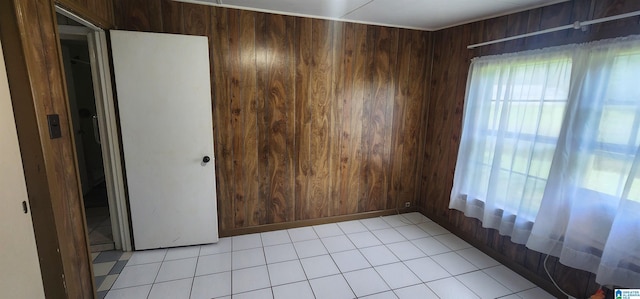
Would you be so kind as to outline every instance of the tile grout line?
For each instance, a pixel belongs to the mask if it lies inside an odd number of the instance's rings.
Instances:
[[[383,245],[388,250],[398,259],[400,263],[404,266],[417,278],[420,283],[412,285],[401,287],[406,288],[417,285],[424,285],[428,289],[433,292],[429,286],[424,282],[420,278],[411,268],[406,265],[404,260],[403,260],[394,252],[387,246],[390,244],[395,244],[400,243],[405,241],[391,242],[393,243],[386,244],[376,235],[374,234],[372,230],[369,230]],[[387,222],[385,221],[390,227],[392,229],[406,239],[406,242],[414,246],[427,257],[430,257],[419,248],[413,244],[412,240],[411,240],[398,231],[397,229]],[[416,225],[419,223],[413,223],[409,225],[415,225],[419,229],[427,234],[427,235],[433,237],[429,233],[423,230]],[[394,289],[391,289],[392,293],[397,296],[397,295]],[[408,260],[413,260],[423,258],[418,256],[418,258],[410,259]],[[397,215],[406,219],[405,217],[399,214]],[[374,270],[377,271],[374,266]],[[379,271],[377,275],[380,275]],[[384,219],[380,218],[384,221]]]
[[[147,293],[147,299],[151,292],[151,290],[153,287],[161,270],[168,252],[170,250],[166,249],[164,253],[163,258],[160,264],[160,266],[153,281],[151,285],[151,288],[149,289],[149,293]]]
[[[342,231],[349,242],[353,244],[356,249],[355,250],[361,255],[362,255],[366,262],[372,267],[374,266],[371,264],[362,253],[358,247],[355,244],[349,237],[342,227],[336,223],[336,224],[341,231]],[[332,259],[336,265],[340,274],[347,284],[351,290],[353,294],[357,297],[357,295],[353,289],[353,288],[349,283],[344,275],[346,273],[352,272],[355,271],[362,270],[364,269],[359,269],[351,271],[344,272],[338,267],[336,262],[333,260],[333,256],[329,255]],[[367,230],[368,232],[368,228],[358,220],[353,220],[356,221],[361,224],[360,225],[364,226]]]
[[[192,293],[197,271],[198,265],[200,259],[200,255],[202,248],[201,244],[198,248],[198,253],[196,258],[196,262],[193,276],[191,280],[191,286],[189,290],[189,298],[191,298]]]
[[[318,279],[335,275],[340,275],[342,278],[347,284],[352,293],[355,297],[355,293],[353,289],[344,276],[343,272],[342,271],[338,266],[335,260],[324,243],[321,238],[319,238],[320,242],[325,248],[327,252],[327,254],[334,264],[338,270],[339,273],[322,277],[314,278]],[[355,246],[352,242],[348,237],[342,228],[336,223],[335,222],[336,227],[341,231],[350,243]],[[313,293],[315,298],[317,298],[309,280],[308,281]]]
[[[319,236],[315,231],[316,230],[312,228],[314,232],[323,245],[327,251],[328,254],[332,259],[335,265],[335,262],[331,256],[328,250],[324,244]],[[352,245],[354,245],[345,232],[338,225],[338,227],[343,233],[345,235]],[[265,258],[265,263],[268,268],[268,264],[266,261],[266,255],[264,251],[264,243],[262,243],[263,254]],[[162,262],[161,261],[161,265],[164,264],[166,257],[168,253],[168,249],[166,253],[165,251],[165,255]],[[301,264],[301,260],[296,250],[297,261],[298,260]],[[343,272],[339,270],[342,275],[345,273],[353,272],[354,271]],[[186,259],[188,258],[180,258],[178,259],[175,260],[181,260]],[[200,254],[200,249],[199,247],[199,252],[197,258],[199,258]],[[367,227],[365,226],[370,233],[372,231]],[[309,281],[309,279],[306,275],[306,272],[305,274],[306,279],[307,277],[307,281]],[[150,264],[152,263],[150,263],[144,263],[142,264],[139,265]],[[181,280],[179,279],[173,279],[175,280],[170,280],[172,281]],[[159,275],[159,271],[156,275],[156,281],[157,279],[157,275]],[[373,265],[370,264],[371,268],[374,268]],[[155,280],[154,283],[151,284],[154,285],[156,284]],[[269,278],[271,281],[270,275],[269,273]],[[356,248],[359,252],[359,250],[356,246]],[[196,263],[196,268],[197,266],[197,261]],[[193,285],[193,280],[192,282],[192,287]],[[325,277],[329,277],[327,276],[322,276]],[[292,244],[294,243],[292,240]],[[294,250],[295,252],[295,248],[294,246]],[[195,279],[195,275],[194,273],[194,277]],[[286,285],[288,284],[284,284],[282,285]],[[303,270],[304,272],[304,267]],[[358,270],[353,270],[356,271]],[[317,277],[320,278],[322,277]],[[291,282],[294,283],[296,282]],[[287,283],[290,284],[292,283]]]
[[[288,229],[287,232],[292,243],[291,243],[297,258],[301,266],[306,279],[307,284],[311,290],[311,292],[314,298],[318,298],[317,297],[311,285],[310,279],[309,278],[303,265],[299,255],[291,238]],[[313,226],[311,226],[312,231],[319,237],[318,233],[317,232]],[[324,247],[324,245],[321,240],[320,242]],[[273,285],[272,287],[272,293],[273,291]],[[275,299],[275,292],[274,294],[273,293]]]
[[[271,292],[272,297],[275,298],[275,294],[273,288],[273,286],[271,280],[271,275],[269,271],[268,263],[265,250],[264,241],[262,238],[262,233],[259,234],[259,235],[262,245],[263,253],[265,260],[265,265],[267,272],[268,277],[269,279],[269,283],[270,287],[269,288]]]
[[[366,248],[374,247],[380,245],[376,245],[359,248],[353,242],[349,237],[344,231],[346,237],[356,249],[360,255],[362,255],[369,264],[374,271],[382,280],[389,289],[389,290],[371,294],[367,295],[368,296],[386,292],[391,291],[395,296],[395,293],[388,283],[379,273],[371,263],[362,252],[361,249]],[[366,232],[368,232],[386,248],[395,256],[393,252],[387,248],[385,244],[375,235],[369,227],[364,224],[359,220],[355,220],[366,229]],[[342,275],[345,276],[343,274],[358,271],[367,269],[369,268],[361,269],[354,270],[352,271],[342,272],[342,270],[338,268]],[[393,227],[380,216],[379,220],[380,219],[387,224],[391,228],[395,230],[395,228]],[[347,280],[347,284],[351,287],[353,293],[355,294],[355,292]],[[339,225],[337,226],[342,229]],[[358,233],[357,231],[353,234]]]
[[[290,244],[293,247],[296,259],[275,262],[270,264],[283,263],[296,260],[301,267],[306,280],[294,281],[278,285],[277,287],[296,284],[306,281],[309,288],[313,296],[317,297],[314,290],[311,286],[311,280],[325,278],[339,274],[347,284],[352,293],[356,294],[353,288],[346,279],[345,274],[362,270],[373,268],[374,272],[383,280],[388,289],[386,290],[365,295],[368,296],[389,292],[395,295],[397,290],[407,288],[424,285],[431,291],[434,291],[426,284],[432,282],[439,281],[450,278],[454,278],[456,282],[460,283],[470,292],[479,296],[479,293],[472,289],[459,279],[460,276],[476,272],[481,272],[491,278],[491,280],[506,288],[509,292],[501,297],[519,294],[525,292],[538,288],[535,285],[518,291],[516,291],[499,281],[492,275],[485,272],[485,270],[504,266],[500,263],[487,267],[481,267],[476,265],[471,259],[462,255],[458,252],[476,247],[466,247],[456,250],[438,240],[435,236],[442,236],[451,232],[447,232],[433,235],[418,225],[425,223],[430,223],[426,219],[422,219],[416,223],[399,214],[394,216],[398,216],[403,218],[397,220],[405,225],[393,226],[380,216],[379,218],[390,227],[384,228],[373,229],[366,225],[360,220],[352,221],[363,226],[366,230],[358,232],[353,232],[352,234],[367,232],[371,234],[380,244],[358,248],[345,231],[338,223],[333,223],[342,234],[333,236],[328,236],[325,238],[344,236],[355,249],[340,250],[332,253],[319,235],[315,226],[308,226],[315,237],[308,240],[300,240],[299,242],[318,240],[322,245],[324,249],[338,271],[337,274],[331,274],[310,279],[306,270],[302,263],[302,259],[288,229],[284,230],[289,238],[288,242],[279,244],[273,244],[267,247]],[[428,257],[441,268],[443,266],[436,261],[413,242],[422,238],[412,239],[408,238],[398,230],[398,227],[413,226],[415,226],[426,234],[425,238],[432,238],[451,251],[435,254],[432,256],[454,253],[459,257],[473,266],[475,270],[465,272],[454,275],[448,270],[443,267],[444,271],[450,276],[426,282],[424,282],[405,262]],[[414,276],[418,278],[419,283],[411,284],[393,289],[376,268],[377,267],[399,264],[408,269]],[[348,251],[353,251],[363,256],[369,267],[344,272],[338,265],[333,255],[339,253]],[[368,248],[380,246],[391,252],[391,254],[398,260],[395,262],[385,263],[375,266],[366,258],[361,250]],[[404,242],[418,249],[425,256],[414,257],[406,259],[402,258],[388,246]],[[389,229],[403,237],[403,240],[385,243],[373,232],[384,229]],[[271,295],[275,298],[276,295],[272,283],[272,279],[266,254],[265,245],[263,237],[263,233],[257,233],[262,249],[262,257],[264,258]],[[231,264],[230,275],[231,288],[230,293],[231,296],[235,295],[233,289],[233,272],[238,270],[252,268],[254,267],[247,267],[233,270],[233,253],[241,250],[233,250],[233,237],[228,237],[231,244],[230,260]],[[202,252],[202,246],[199,246],[192,277],[191,286],[189,290],[189,296],[193,295],[193,288],[195,284],[195,280],[198,266]],[[158,271],[155,276],[148,293],[147,298],[151,295],[151,291],[157,283],[160,271],[167,260],[169,249],[165,249]],[[150,262],[133,265],[128,265],[133,255],[126,260],[123,270],[127,267],[152,264],[156,262]],[[105,290],[105,297],[112,289],[113,285],[122,272],[120,271],[109,289]],[[265,289],[258,289],[237,293],[242,294],[263,290]],[[304,259],[316,258],[326,254],[308,256]],[[171,261],[183,260],[193,258],[191,257],[182,257]],[[109,271],[110,272],[121,259],[117,259],[114,263]],[[221,255],[227,252],[217,252],[209,255]],[[119,289],[125,290],[140,286],[131,286]],[[92,263],[98,258],[99,254],[92,259]],[[182,279],[173,279],[169,281],[177,281]],[[404,222],[402,219],[409,221],[410,223]],[[210,275],[210,274],[199,275],[201,276]]]
[[[101,291],[102,292],[106,292],[105,294],[105,298],[111,289],[112,289],[113,285],[120,275],[122,271],[125,268],[123,267],[124,268],[120,271],[121,272],[113,275],[117,275],[116,276],[111,284],[108,289]],[[100,289],[105,282],[106,284],[106,280],[109,275],[106,275],[105,279],[103,281],[100,286],[97,287],[96,292],[97,294],[98,289]],[[117,258],[116,263],[121,260],[119,259],[124,255],[124,251],[123,253],[119,255],[118,260]],[[128,259],[127,260],[127,264],[128,262],[130,258]],[[98,254],[98,255],[102,254],[102,252]],[[96,260],[97,258],[99,256],[96,256]],[[125,265],[126,267],[126,262]]]
[[[267,277],[269,282],[269,288],[271,292],[272,297],[274,297],[273,288],[270,271],[269,270],[268,263],[266,255],[266,252],[264,248],[264,243],[262,239],[262,233],[257,234],[260,240],[261,247],[263,256],[265,263],[265,269],[267,273]],[[234,293],[232,288],[232,295],[231,295],[233,298]],[[261,289],[256,289],[258,290],[250,290],[253,291],[257,291]],[[232,278],[233,276],[233,271],[232,273]]]
[[[390,245],[385,243],[367,227],[372,234],[381,242],[383,246],[393,254],[399,261],[403,265],[414,275],[417,277],[420,283],[408,286],[402,287],[403,288],[409,287],[422,284],[435,294],[435,293],[427,284],[427,282],[423,282],[415,272],[411,268],[406,265],[404,261],[387,246]],[[408,238],[399,231],[398,232],[397,227],[392,226],[389,222],[385,221],[380,215],[380,219],[387,223],[391,229],[402,236],[406,240],[404,241],[393,242],[389,244],[396,244],[403,242],[408,242],[414,246],[428,258],[431,258],[428,254],[414,244],[411,239]],[[417,225],[421,223],[426,223],[426,221],[424,222],[407,224],[406,226],[415,225],[419,229],[424,232],[431,238],[435,237],[421,228]],[[399,216],[410,222],[412,222],[400,214],[396,214]],[[390,290],[396,295],[397,295],[394,289]],[[451,275],[448,277],[454,277],[445,269],[446,272]],[[413,259],[408,260],[413,260],[423,258],[421,257]],[[400,221],[405,224],[407,223],[401,220]],[[380,275],[374,267],[373,267],[376,272]],[[388,263],[384,265],[389,265]],[[445,279],[444,277],[440,279]],[[433,261],[437,263],[436,261],[432,260]],[[400,227],[402,226],[397,226]],[[383,280],[384,282],[384,277]],[[400,289],[402,288],[397,288]]]
[[[233,268],[234,252],[235,252],[234,247],[235,239],[232,235],[232,237],[230,237],[231,245],[231,253],[230,258],[231,268],[229,272],[230,289],[229,292],[230,292],[229,296],[233,297],[233,287],[234,283],[233,276],[234,266]]]

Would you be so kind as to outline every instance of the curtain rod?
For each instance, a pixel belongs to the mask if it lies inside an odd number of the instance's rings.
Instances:
[[[572,24],[552,28],[533,32],[499,39],[480,43],[474,44],[467,46],[468,49],[471,49],[484,46],[507,41],[524,38],[537,35],[558,31],[569,29],[580,29],[586,26],[624,18],[626,18],[640,15],[640,10],[636,11],[618,15],[601,18],[583,22],[577,21]]]

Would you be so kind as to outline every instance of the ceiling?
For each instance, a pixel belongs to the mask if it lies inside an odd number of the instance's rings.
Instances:
[[[343,21],[431,31],[471,22],[566,1],[568,0],[175,0],[180,1],[282,14]]]

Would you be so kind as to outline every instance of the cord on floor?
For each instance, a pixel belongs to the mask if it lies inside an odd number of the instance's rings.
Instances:
[[[576,299],[576,297],[574,297],[568,294],[561,288],[560,287],[553,278],[548,270],[547,266],[547,262],[549,257],[549,254],[547,254],[544,260],[543,265],[545,271],[551,281],[558,290],[565,295],[570,299]]]

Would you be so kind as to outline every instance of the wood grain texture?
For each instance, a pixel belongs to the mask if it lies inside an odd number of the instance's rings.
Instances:
[[[539,279],[545,280],[541,255],[514,244],[494,231],[482,228],[479,222],[447,208],[461,131],[462,110],[469,58],[639,33],[637,17],[589,27],[586,31],[559,32],[468,51],[465,45],[519,33],[566,24],[585,18],[597,18],[640,9],[639,1],[608,0],[602,1],[578,0],[451,28],[433,33],[276,15],[160,0],[115,0],[113,20],[119,29],[201,35],[209,37],[210,49],[218,212],[221,232],[320,219],[334,215],[351,215],[368,211],[382,211],[412,200],[441,223],[455,225],[465,234],[525,267]],[[70,289],[70,297],[81,298],[90,285],[84,236],[76,225],[82,216],[75,170],[72,160],[72,140],[47,141],[42,116],[48,113],[61,113],[63,126],[69,127],[57,51],[51,1],[15,1],[30,23],[21,24],[25,36],[12,51],[30,57],[26,65],[12,64],[10,78],[17,78],[22,67],[22,82],[40,82],[21,89],[32,104],[15,105],[21,146],[36,154],[33,162],[25,162],[30,197],[35,197],[36,206],[49,210],[49,225],[61,241],[60,254],[40,252],[48,265],[58,265],[75,284]],[[549,263],[554,276],[577,296],[586,296],[594,288],[593,277],[562,266],[553,257]],[[108,27],[109,2],[98,0],[58,0],[63,6],[88,8],[107,5],[95,15],[85,10],[88,19],[106,18],[96,24]],[[568,286],[575,279],[588,282]]]
[[[0,31],[5,54],[13,59],[6,59],[7,70],[23,163],[44,287],[46,296],[53,298],[92,298],[94,293],[83,205],[76,162],[75,150],[66,91],[53,2],[48,0],[30,1],[17,0],[2,2],[0,12]],[[62,138],[49,139],[47,114],[59,114]]]
[[[269,134],[268,142],[269,146],[267,174],[270,178],[270,185],[268,197],[270,204],[267,208],[267,223],[276,223],[292,221],[294,212],[292,169],[293,163],[293,125],[294,107],[292,81],[294,77],[293,55],[293,33],[287,29],[293,27],[293,18],[279,15],[266,15],[264,34],[266,38],[264,48],[266,52],[266,74],[267,80],[265,88],[265,101],[267,106],[266,113],[269,119],[267,123]]]
[[[178,2],[170,0],[163,0],[161,3],[161,9],[163,17],[163,21],[162,26],[164,32],[171,33],[179,33],[184,31],[184,25],[182,17],[183,13],[183,5],[180,5]]]
[[[259,209],[249,209],[257,204],[259,188],[258,157],[259,157],[258,146],[257,92],[256,81],[257,66],[256,55],[256,26],[255,13],[246,11],[242,11],[240,17],[241,30],[240,37],[240,45],[241,53],[240,62],[241,70],[240,74],[241,78],[240,84],[241,88],[241,103],[242,107],[240,112],[244,119],[242,140],[244,144],[244,159],[241,160],[243,177],[242,181],[244,185],[244,198],[246,202],[244,206],[250,216],[255,212],[261,213],[265,210]],[[249,221],[248,225],[257,225],[259,217],[248,217]]]
[[[394,72],[396,76],[395,80],[393,110],[393,114],[391,124],[392,134],[390,142],[392,143],[390,155],[389,166],[390,170],[389,183],[387,194],[387,208],[393,208],[397,207],[401,191],[403,190],[402,179],[404,176],[402,172],[405,132],[401,131],[405,120],[405,109],[408,99],[408,80],[410,69],[410,53],[412,46],[416,41],[403,36],[409,32],[402,30],[398,33],[402,38],[403,44],[398,45],[398,51],[403,54],[398,55],[399,59],[394,66],[403,71],[399,72]],[[408,174],[405,178],[411,178]]]
[[[249,221],[265,225],[269,216],[268,208],[271,204],[270,194],[271,178],[269,175],[269,155],[270,151],[269,136],[271,133],[269,129],[269,122],[270,116],[268,112],[267,89],[267,69],[266,65],[268,50],[266,40],[266,34],[265,15],[256,15],[257,30],[256,37],[256,57],[258,64],[256,87],[258,91],[257,100],[257,108],[258,146],[259,158],[258,162],[259,184],[259,192],[258,197],[247,208],[255,211],[249,215],[257,219]]]
[[[366,48],[365,39],[366,26],[357,24],[345,24],[343,28],[342,55],[342,67],[339,78],[341,85],[336,97],[342,101],[342,126],[340,146],[339,183],[339,210],[335,212],[341,215],[358,213],[358,201],[353,199],[359,197],[360,180],[360,169],[359,164],[362,158],[360,146],[362,123],[363,96],[362,89],[358,87],[362,82],[365,70],[364,57],[359,51]]]
[[[363,88],[363,112],[361,121],[362,125],[361,136],[361,142],[360,146],[362,154],[362,159],[360,165],[360,184],[358,206],[358,211],[367,211],[371,203],[372,199],[371,188],[373,184],[373,180],[371,170],[373,167],[370,155],[371,154],[372,140],[375,128],[371,116],[373,103],[374,89],[372,80],[373,74],[373,69],[374,51],[368,51],[364,53],[365,63],[366,67],[364,75]],[[367,46],[374,45],[375,41],[376,30],[371,29],[365,32]]]
[[[236,218],[236,208],[233,201],[234,197],[233,180],[231,176],[233,172],[232,138],[231,121],[231,108],[228,93],[227,75],[230,69],[229,56],[227,9],[221,9],[211,8],[212,35],[210,38],[210,52],[212,68],[211,74],[213,92],[212,96],[214,135],[215,156],[218,210],[223,212],[218,214],[220,227],[234,227],[239,224],[244,226],[244,214],[243,210]]]
[[[329,192],[330,180],[329,173],[331,145],[332,139],[330,135],[331,124],[328,119],[332,102],[331,95],[332,74],[331,70],[332,62],[332,43],[333,25],[331,21],[313,19],[312,24],[312,33],[311,46],[312,50],[311,60],[313,67],[311,71],[309,96],[311,104],[311,137],[310,144],[311,174],[309,184],[309,201],[310,207],[309,218],[318,218],[329,215]]]
[[[401,150],[395,148],[393,137],[400,135],[400,126],[394,126],[394,119],[399,124],[400,118],[394,115],[401,114],[404,107],[401,100],[395,100],[395,88],[398,76],[397,75],[399,67],[398,62],[399,33],[400,29],[394,28],[384,28],[389,29],[385,40],[381,41],[387,48],[379,48],[378,53],[385,53],[385,57],[388,61],[386,69],[379,70],[386,76],[385,90],[381,95],[381,99],[384,103],[384,118],[386,122],[382,128],[382,135],[385,137],[382,145],[382,155],[384,163],[382,174],[385,173],[384,188],[382,194],[383,200],[386,204],[386,209],[398,208],[398,192],[390,193],[391,185],[391,167],[392,163],[397,156],[393,156],[394,150]],[[385,209],[384,205],[381,209]],[[401,162],[399,160],[396,164]]]
[[[423,166],[423,175],[427,180],[422,184],[423,197],[426,201],[424,206],[428,211],[432,211],[441,217],[447,217],[447,209],[442,210],[443,202],[442,198],[447,198],[446,193],[447,185],[443,183],[448,160],[449,149],[446,144],[452,125],[447,121],[449,117],[447,107],[451,104],[452,100],[448,100],[455,85],[455,78],[447,78],[450,71],[448,63],[451,56],[448,54],[452,52],[452,43],[440,42],[445,40],[445,32],[438,32],[435,34],[434,47],[432,81],[432,94],[429,105],[429,109],[427,131],[427,141],[424,161]]]
[[[341,205],[342,203],[339,196],[340,192],[340,161],[342,146],[342,127],[343,119],[341,116],[344,105],[344,101],[341,100],[344,93],[342,65],[344,53],[345,54],[343,42],[344,27],[345,23],[335,21],[332,36],[332,46],[331,50],[332,54],[331,68],[333,69],[332,74],[332,87],[330,96],[333,100],[329,113],[329,121],[331,125],[329,134],[333,141],[331,145],[329,161],[329,211],[327,216],[331,216],[340,215]]]
[[[410,64],[411,72],[409,76],[409,103],[405,108],[407,117],[405,121],[405,126],[403,129],[405,147],[403,157],[403,172],[407,175],[413,175],[403,177],[402,183],[403,189],[401,195],[406,196],[405,201],[411,197],[412,201],[411,206],[420,206],[421,196],[422,167],[425,156],[424,153],[427,141],[426,128],[427,130],[427,116],[429,112],[433,58],[433,39],[429,36],[423,33],[418,33],[414,32],[410,40],[417,40],[421,41],[417,45],[413,45],[411,49],[414,62]]]
[[[155,32],[163,32],[162,1],[132,0],[128,1],[113,1],[114,17],[116,29],[136,31]]]
[[[175,23],[182,24],[183,28],[183,32],[187,34],[192,35],[208,36],[210,28],[209,22],[212,20],[210,14],[210,10],[206,9],[202,9],[201,6],[185,3],[181,9],[172,5],[172,8],[179,11],[184,17],[181,22],[177,21]],[[161,11],[164,13],[165,6],[161,6]],[[178,13],[173,12],[172,17],[176,18],[174,15]],[[165,23],[164,18],[162,23],[164,27]]]
[[[595,40],[640,33],[640,27],[629,25],[638,23],[639,17],[631,18],[604,24],[591,26],[585,31],[561,31],[469,50],[465,49],[467,45],[504,37],[572,23],[577,20],[583,20],[618,14],[640,9],[640,2],[609,0],[604,1],[576,0],[469,24],[458,26],[433,33],[434,52],[431,86],[433,94],[429,97],[427,137],[422,168],[421,206],[426,214],[446,226],[453,227],[469,240],[483,245],[497,256],[509,261],[510,266],[522,270],[529,278],[541,283],[551,292],[557,292],[548,279],[542,265],[545,255],[529,250],[525,246],[512,243],[508,237],[501,236],[497,231],[483,228],[480,221],[466,217],[461,212],[448,209],[449,200],[462,126],[462,115],[464,96],[470,58],[477,56],[492,55]],[[595,283],[589,282],[594,279],[589,273],[569,268],[559,263],[557,258],[550,257],[548,261],[549,270],[562,287],[572,295],[579,298],[589,297],[595,290]]]
[[[294,136],[295,140],[294,153],[295,167],[295,196],[296,204],[295,213],[296,219],[308,219],[310,206],[309,197],[309,181],[311,174],[311,149],[310,145],[311,135],[311,104],[308,96],[310,88],[311,60],[311,55],[312,19],[303,19],[296,22],[295,33],[296,38],[295,43],[296,71],[295,86],[296,107],[295,108],[295,126],[296,128]]]
[[[264,225],[278,224],[396,208],[403,201],[417,202],[422,160],[420,141],[426,139],[426,118],[429,72],[431,68],[431,33],[417,31],[261,13],[159,0],[149,1],[144,5],[138,1],[116,0],[115,4],[118,27],[124,29],[204,35],[210,39],[215,156],[218,187],[217,191],[221,233]],[[399,93],[396,84],[403,79],[403,91]]]
[[[381,27],[374,30],[367,30],[367,43],[373,46],[375,50],[367,53],[367,74],[369,86],[365,94],[365,106],[363,116],[363,161],[361,170],[362,184],[360,189],[361,197],[359,208],[361,212],[386,209],[388,200],[387,193],[390,174],[389,160],[391,139],[391,132],[390,128],[393,117],[393,112],[388,110],[393,109],[393,94],[395,86],[395,79],[389,74],[392,72],[391,65],[395,58],[397,50],[397,29]]]
[[[243,104],[243,99],[241,95],[241,83],[243,79],[241,76],[241,66],[240,62],[241,58],[240,35],[243,25],[240,21],[240,11],[234,10],[228,12],[227,20],[229,28],[227,37],[229,50],[227,60],[229,64],[228,77],[226,78],[228,91],[228,99],[230,102],[230,120],[232,161],[233,175],[231,179],[233,181],[232,198],[232,202],[236,225],[243,225],[246,220],[246,208],[244,196],[244,169],[243,165],[244,157],[244,131],[245,115],[242,108]]]
[[[523,32],[568,24],[583,18],[598,18],[640,9],[640,1],[606,0],[578,0],[451,28],[432,33],[268,14],[160,0],[114,0],[114,20],[118,29],[205,35],[210,42],[212,94],[218,209],[221,233],[322,219],[336,215],[352,215],[369,211],[385,211],[413,198],[426,214],[443,224],[457,227],[465,236],[484,244],[501,256],[510,258],[516,267],[531,268],[528,274],[547,282],[542,265],[544,257],[510,241],[493,230],[484,229],[479,222],[447,209],[461,130],[462,111],[469,59],[474,56],[498,54],[640,33],[637,17],[589,27],[586,31],[559,32],[468,51],[466,45]],[[43,116],[49,113],[60,113],[63,127],[69,127],[60,65],[51,2],[14,0],[19,6],[8,11],[23,11],[27,23],[6,27],[3,9],[3,45],[7,31],[14,30],[17,43],[7,52],[28,57],[25,62],[7,62],[10,80],[21,80],[26,87],[16,87],[28,100],[15,105],[21,149],[34,154],[34,161],[24,162],[29,194],[44,209],[39,239],[45,231],[60,240],[60,253],[41,251],[46,264],[64,272],[66,280],[75,282],[69,288],[68,298],[90,297],[91,282],[83,230],[78,225],[82,215],[72,150],[72,137],[54,141],[47,140]],[[549,258],[549,267],[555,278],[576,297],[587,297],[594,288],[593,276],[563,266],[554,258]],[[82,8],[101,1],[60,0],[60,3],[79,3]],[[60,280],[48,279],[50,291],[61,286]],[[59,275],[50,270],[46,275]]]
[[[423,97],[422,91],[426,78],[425,74],[428,67],[424,62],[429,56],[428,46],[425,42],[424,35],[419,31],[400,30],[399,36],[397,69],[396,73],[397,77],[396,81],[393,111],[392,143],[390,164],[391,174],[388,194],[389,194],[388,208],[395,208],[404,207],[404,202],[409,202],[412,207],[416,205],[415,181],[417,176],[418,146],[421,128],[422,115]],[[423,67],[412,67],[413,64]]]
[[[372,211],[386,208],[387,197],[386,195],[387,187],[388,173],[386,173],[388,166],[388,159],[385,155],[386,127],[388,122],[387,117],[387,107],[388,101],[386,101],[390,87],[389,82],[389,71],[390,67],[389,54],[391,44],[390,35],[390,31],[395,29],[383,28],[376,30],[371,40],[372,44],[376,46],[370,61],[369,69],[371,85],[371,95],[369,99],[370,107],[370,114],[367,121],[369,124],[368,140],[369,148],[368,157],[369,165],[368,170],[369,186],[369,190],[368,198],[363,206],[362,211]]]
[[[113,2],[109,0],[55,0],[56,4],[70,11],[97,26],[104,29],[109,29],[113,28],[115,24],[113,10]]]

